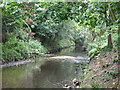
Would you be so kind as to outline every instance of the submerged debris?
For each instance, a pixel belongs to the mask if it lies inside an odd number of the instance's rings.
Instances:
[[[62,87],[65,88],[71,89],[72,87],[67,84],[66,84]]]
[[[63,88],[69,88],[67,89],[76,88],[80,88],[80,85],[82,83],[75,78],[69,82],[71,82],[71,84],[70,85],[66,84],[63,85]]]
[[[80,85],[80,81],[79,81],[75,78],[74,77],[73,81],[72,81],[75,88],[77,87],[77,89]]]

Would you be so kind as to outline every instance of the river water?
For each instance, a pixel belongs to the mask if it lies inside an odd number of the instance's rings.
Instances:
[[[5,88],[62,88],[63,86],[63,85],[67,84],[72,86],[72,82],[71,81],[75,78],[81,81],[83,77],[83,69],[82,69],[86,64],[84,63],[83,65],[80,61],[82,60],[72,59],[69,60],[69,57],[68,59],[52,60],[50,58],[50,60],[43,58],[37,58],[34,60],[35,62],[30,63],[22,65],[16,66],[6,67],[2,68],[2,87]],[[55,54],[58,56],[64,55],[78,57],[84,57],[87,55],[84,53],[78,52],[74,52],[70,51],[73,49],[68,49],[61,51],[62,52]]]

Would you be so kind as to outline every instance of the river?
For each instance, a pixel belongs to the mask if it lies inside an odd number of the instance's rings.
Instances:
[[[34,62],[17,66],[3,67],[2,70],[2,88],[61,88],[66,84],[73,86],[71,81],[75,78],[80,81],[82,80],[83,76],[83,69],[85,66],[87,64],[82,62],[86,61],[85,59],[83,60],[84,57],[86,57],[86,53],[82,52],[75,52],[71,51],[74,49],[68,48],[70,49],[65,49],[58,53],[56,53],[54,57],[58,56],[56,57],[58,58],[54,58],[52,57],[51,59],[47,58],[48,59],[42,58],[38,58],[34,59]],[[83,57],[82,60],[79,58]],[[63,57],[59,59],[58,57]],[[69,58],[66,58],[67,57]],[[71,57],[73,58],[70,58]]]

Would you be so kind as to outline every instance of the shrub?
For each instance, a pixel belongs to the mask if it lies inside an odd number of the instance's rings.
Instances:
[[[18,39],[14,37],[12,38],[11,38],[6,42],[2,45],[2,55],[3,59],[7,60],[11,61],[9,60],[14,60],[23,59],[24,56],[26,52],[25,46],[26,47],[24,44],[24,42],[20,41],[18,41]]]
[[[36,41],[32,39],[28,42],[24,42],[23,40],[20,40],[15,37],[11,37],[9,40],[2,45],[3,50],[2,51],[2,58],[5,60],[11,61],[14,60],[20,60],[26,58],[24,59],[31,57],[32,57],[40,53],[46,52],[46,50],[41,44],[41,43]]]
[[[29,52],[38,54],[40,53],[44,53],[48,50],[42,45],[41,44],[41,43],[35,40],[30,40],[28,48],[30,48],[30,51]]]

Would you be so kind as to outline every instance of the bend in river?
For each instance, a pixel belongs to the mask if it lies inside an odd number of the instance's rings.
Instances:
[[[72,85],[71,81],[75,78],[79,80],[80,81],[83,77],[83,69],[85,66],[85,65],[89,63],[89,59],[86,55],[86,54],[81,52],[77,53],[73,52],[69,51],[71,52],[64,53],[64,51],[61,52],[63,53],[59,53],[54,56],[41,59],[42,58],[36,58],[34,61],[34,62],[17,66],[13,66],[7,67],[2,68],[2,87],[5,88],[59,88],[63,87],[66,83],[72,86]]]

